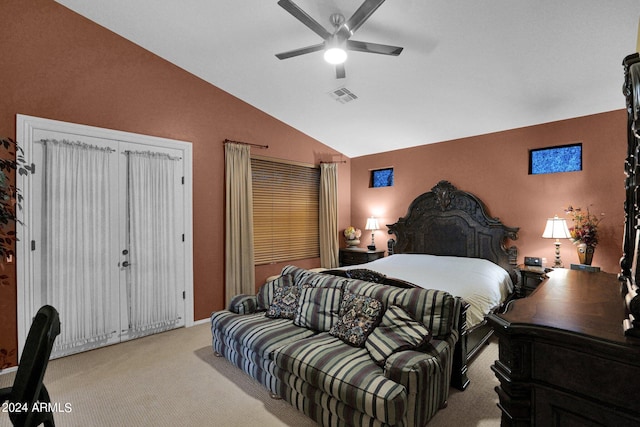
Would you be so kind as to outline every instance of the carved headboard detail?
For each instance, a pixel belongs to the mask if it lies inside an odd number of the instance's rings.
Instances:
[[[412,253],[467,257],[487,259],[507,270],[516,284],[517,278],[514,268],[517,264],[517,250],[516,246],[506,247],[507,240],[517,240],[519,228],[505,226],[499,219],[490,217],[482,201],[472,194],[458,189],[449,182],[442,180],[427,193],[419,196],[412,202],[405,217],[400,218],[395,224],[388,225],[389,233],[395,235],[397,239],[391,239],[388,243],[389,254]]]
[[[626,335],[640,337],[640,300],[638,260],[638,254],[640,247],[640,237],[638,230],[640,223],[640,196],[639,192],[640,168],[640,56],[637,52],[626,57],[623,62],[625,82],[623,88],[628,116],[627,129],[627,157],[625,161],[625,186],[626,198],[624,206],[625,214],[625,222],[623,238],[623,256],[620,261],[621,271],[619,277],[621,281],[621,292],[625,300],[628,316],[623,322],[623,328]]]

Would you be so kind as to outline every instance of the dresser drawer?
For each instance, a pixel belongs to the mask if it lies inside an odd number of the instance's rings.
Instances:
[[[367,263],[383,257],[385,252],[384,250],[379,250],[371,251],[364,249],[358,248],[352,249],[348,248],[340,249],[339,256],[340,266],[355,265]]]

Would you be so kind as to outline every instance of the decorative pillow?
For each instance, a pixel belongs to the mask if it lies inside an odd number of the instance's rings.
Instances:
[[[428,342],[431,338],[431,333],[423,324],[413,319],[409,313],[399,306],[391,305],[385,312],[380,323],[377,327],[368,337],[365,343],[366,348],[375,362],[380,365],[384,365],[386,359],[394,353],[399,351],[417,348]]]
[[[308,287],[341,288],[343,287],[343,284],[346,279],[342,277],[326,274],[316,273],[305,278],[306,282],[309,286]]]
[[[274,280],[266,282],[265,284],[260,287],[256,296],[257,298],[257,310],[268,310],[275,297],[275,293],[277,288],[289,287],[293,284],[293,276],[290,274],[286,274],[281,276],[280,276]]]
[[[252,295],[235,295],[231,300],[229,304],[229,310],[237,314],[250,314],[256,312],[256,296]]]
[[[318,331],[325,332],[330,330],[337,320],[339,315],[341,299],[341,288],[308,287],[303,284],[299,301],[299,306],[293,323],[298,326],[309,328]]]
[[[282,276],[289,274],[291,275],[293,281],[296,285],[300,286],[304,283],[306,283],[308,278],[314,274],[313,272],[296,266],[288,265],[283,268],[281,272]]]
[[[293,319],[297,311],[300,292],[300,288],[296,285],[292,284],[289,286],[279,286],[275,288],[274,297],[266,313],[266,317]]]
[[[348,344],[359,347],[363,346],[367,337],[373,330],[379,321],[382,314],[383,306],[381,301],[367,296],[354,294],[349,292],[345,292],[342,301],[338,320],[329,331],[330,334],[339,338]]]

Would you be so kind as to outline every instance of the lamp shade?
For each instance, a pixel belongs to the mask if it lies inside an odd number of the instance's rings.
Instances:
[[[365,228],[367,230],[378,230],[379,228],[378,222],[376,218],[372,217],[371,217],[367,219],[367,220]]]
[[[542,238],[553,238],[557,239],[564,238],[571,238],[570,232],[565,219],[561,218],[560,219],[557,215],[552,218],[547,219],[546,226],[543,233]]]

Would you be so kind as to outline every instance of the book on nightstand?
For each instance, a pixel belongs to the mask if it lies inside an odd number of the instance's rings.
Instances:
[[[571,264],[571,268],[572,270],[576,270],[590,272],[598,272],[600,271],[600,267],[582,264]]]

